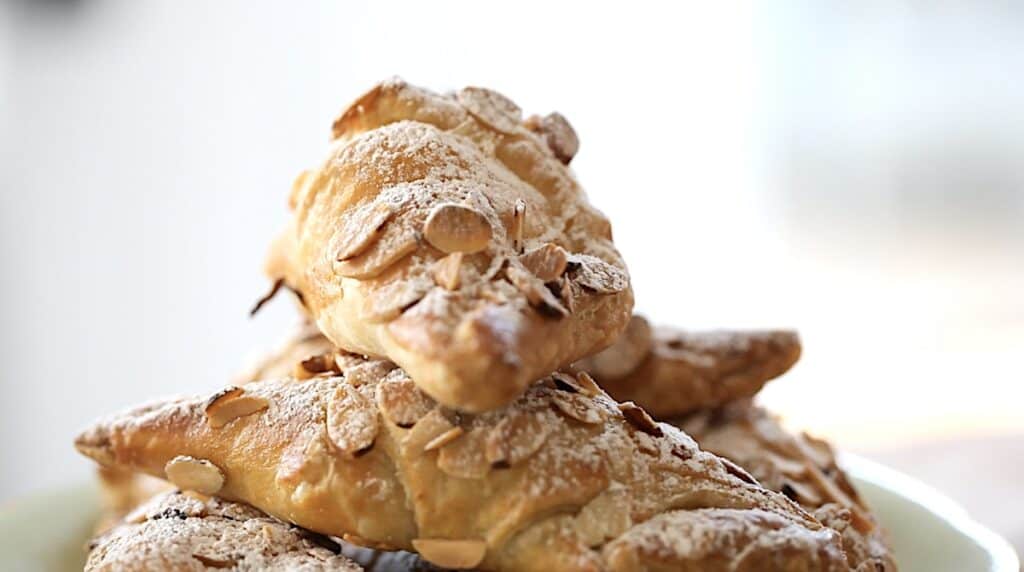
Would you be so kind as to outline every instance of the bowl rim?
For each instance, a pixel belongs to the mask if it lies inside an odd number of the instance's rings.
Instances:
[[[1005,538],[972,518],[964,507],[930,485],[897,470],[854,453],[839,452],[839,464],[856,479],[872,483],[889,490],[911,501],[946,521],[956,529],[976,542],[992,559],[992,572],[1021,572],[1021,566],[1016,551]]]

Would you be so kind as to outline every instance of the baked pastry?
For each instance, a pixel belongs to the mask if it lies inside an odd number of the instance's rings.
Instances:
[[[96,525],[96,532],[102,532],[118,524],[128,513],[160,493],[173,490],[173,486],[161,479],[126,469],[100,466],[97,471],[100,495],[100,516]]]
[[[292,190],[290,223],[272,246],[265,270],[278,288],[283,285],[297,293],[307,311],[328,338],[347,351],[394,360],[429,395],[446,406],[469,412],[481,412],[509,404],[534,380],[611,344],[627,325],[633,301],[627,270],[613,244],[609,221],[588,203],[583,191],[565,164],[575,152],[575,134],[561,115],[523,121],[518,106],[494,91],[470,87],[445,97],[395,80],[380,83],[345,110],[334,124],[329,157],[318,167],[299,176]]]
[[[614,345],[600,353],[577,362],[574,367],[589,372],[614,399],[635,401],[657,418],[662,419],[698,410],[717,407],[734,400],[753,396],[770,380],[788,371],[798,361],[801,351],[799,337],[795,332],[779,330],[753,331],[688,331],[671,328],[652,328],[644,317],[635,314],[624,333]]]
[[[712,411],[705,411],[671,421],[696,439],[702,448],[732,460],[747,470],[763,485],[771,490],[781,492],[811,512],[823,523],[841,533],[844,547],[852,568],[858,572],[894,572],[897,568],[883,531],[836,461],[835,455],[829,443],[805,434],[791,434],[784,429],[777,418],[748,401],[740,401]]]
[[[845,570],[845,562],[838,536],[782,495],[767,491],[734,464],[699,450],[694,441],[673,427],[653,422],[638,406],[613,402],[585,375],[555,374],[534,385],[509,407],[479,415],[460,414],[440,406],[417,389],[406,373],[389,363],[338,352],[334,369],[306,380],[267,380],[220,392],[209,399],[179,399],[145,406],[98,423],[75,441],[80,451],[103,464],[161,475],[183,488],[245,502],[285,521],[369,547],[414,550],[433,563],[450,569],[624,571],[601,547],[652,517],[676,510],[729,509],[752,518],[746,526],[766,529],[766,534],[749,536],[750,543],[772,543],[779,519],[786,522],[784,537],[802,536],[806,550],[792,552],[792,567],[779,570]],[[700,528],[700,538],[712,542],[719,530]],[[693,554],[695,567],[712,554]],[[640,550],[630,564],[648,557]]]
[[[320,572],[359,572],[363,568],[339,553],[340,547],[325,537],[316,535],[269,517],[248,506],[212,498],[204,498],[175,491],[161,494],[137,509],[120,524],[92,541],[84,571],[89,572],[149,572],[165,570],[178,572],[228,569],[239,571],[279,570]]]

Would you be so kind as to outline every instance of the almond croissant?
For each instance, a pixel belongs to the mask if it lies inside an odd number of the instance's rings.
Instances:
[[[354,102],[335,123],[329,156],[320,166],[301,175],[292,189],[290,223],[272,247],[265,270],[272,279],[294,291],[324,334],[340,348],[367,355],[387,358],[403,367],[422,390],[445,406],[469,412],[481,412],[511,403],[534,380],[611,344],[627,325],[633,301],[627,270],[613,243],[609,221],[591,206],[566,164],[577,144],[572,128],[558,115],[523,122],[518,106],[496,92],[473,87],[443,96],[392,79],[377,86]]]

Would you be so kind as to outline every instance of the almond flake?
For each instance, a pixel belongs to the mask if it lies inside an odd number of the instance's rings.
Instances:
[[[490,430],[485,443],[485,454],[488,462],[494,467],[510,467],[528,458],[538,451],[548,437],[549,427],[539,412],[530,412],[519,410],[513,410]]]
[[[486,249],[492,237],[491,226],[483,214],[470,207],[453,203],[445,203],[435,206],[428,216],[423,227],[423,234],[428,243],[445,253],[461,252],[466,253],[474,253]]]
[[[204,411],[206,415],[208,424],[213,428],[219,428],[238,418],[250,415],[263,410],[269,406],[269,402],[264,397],[246,394],[240,388],[229,388],[229,390],[222,392],[207,402]]]
[[[434,263],[432,275],[436,283],[447,290],[452,291],[457,290],[460,284],[460,270],[464,254],[461,252],[455,252],[445,256]]]
[[[375,289],[364,298],[360,317],[369,323],[381,323],[390,321],[401,315],[405,310],[419,302],[433,286],[429,279],[419,277],[394,281],[381,287]]]
[[[520,127],[522,119],[521,108],[505,96],[493,90],[477,87],[466,87],[456,94],[457,101],[475,118],[489,127],[503,134],[515,134]]]
[[[554,281],[564,273],[568,262],[568,254],[563,248],[552,243],[548,243],[529,251],[519,257],[520,263],[537,278],[546,283]]]
[[[531,306],[544,314],[555,317],[565,317],[570,313],[542,282],[517,263],[510,263],[505,269],[505,275],[514,286],[524,295]]]
[[[337,373],[336,365],[333,354],[328,353],[312,356],[298,363],[293,370],[293,377],[300,380],[304,380],[322,374],[330,374]]]
[[[205,495],[213,495],[220,491],[224,484],[224,476],[222,471],[210,461],[187,456],[176,456],[166,464],[164,469],[167,480],[180,489],[195,491]]]
[[[555,156],[564,164],[568,165],[579,150],[579,140],[577,134],[566,118],[559,113],[554,112],[544,117],[532,116],[526,120],[525,126],[542,137]]]
[[[430,451],[439,449],[450,443],[459,437],[464,434],[464,429],[458,425],[447,430],[425,444],[423,451]]]
[[[631,401],[618,404],[619,409],[627,420],[636,428],[646,433],[656,437],[660,437],[664,434],[662,430],[646,411]]]
[[[435,408],[435,402],[418,389],[415,383],[410,380],[403,380],[381,383],[377,388],[377,403],[382,413],[387,420],[402,428],[410,428],[421,418]]]
[[[402,453],[407,456],[417,456],[423,452],[426,446],[430,445],[442,435],[453,429],[454,425],[445,415],[439,406],[426,414],[407,432],[400,439]],[[441,446],[445,443],[440,443],[434,449]]]
[[[416,233],[409,229],[398,229],[393,234],[387,233],[377,241],[373,248],[353,258],[335,263],[335,272],[342,277],[357,279],[364,279],[376,277],[416,249],[419,243]]]
[[[595,381],[587,372],[582,371],[577,373],[576,378],[577,384],[583,394],[593,397],[603,393],[603,392]]]
[[[372,383],[379,381],[397,367],[391,362],[380,360],[372,360],[344,369],[344,376],[347,383],[353,387],[357,387]]]
[[[509,232],[513,245],[514,252],[521,252],[523,247],[523,237],[525,225],[526,205],[525,201],[521,198],[517,198],[514,204],[511,225]]]
[[[481,540],[418,539],[413,539],[412,544],[414,548],[424,559],[433,564],[447,569],[469,569],[477,567],[483,560],[487,549],[486,543]]]
[[[441,447],[437,459],[437,465],[444,472],[452,477],[472,479],[482,479],[487,475],[491,468],[484,451],[485,432],[480,430],[466,432],[454,440],[449,442]]]
[[[347,384],[339,384],[327,406],[327,430],[329,438],[339,452],[345,455],[353,457],[371,448],[378,433],[378,414],[375,407],[353,387]]]
[[[593,256],[581,254],[576,254],[569,257],[570,269],[569,271],[575,281],[584,287],[598,294],[612,294],[624,291],[629,287],[629,278],[625,271]]]
[[[600,424],[604,422],[605,416],[603,411],[594,404],[590,398],[578,393],[570,393],[563,391],[553,391],[550,395],[553,402],[558,410],[567,416],[580,422],[587,424]]]
[[[386,224],[395,213],[395,206],[388,202],[382,201],[375,202],[362,206],[352,212],[345,217],[338,232],[335,236],[337,244],[336,258],[340,261],[348,260],[362,253],[381,236]]]

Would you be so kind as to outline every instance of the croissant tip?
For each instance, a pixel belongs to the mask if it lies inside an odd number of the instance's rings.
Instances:
[[[83,432],[77,436],[74,442],[74,446],[78,452],[102,465],[111,465],[115,461],[109,434],[103,427],[93,427]]]

